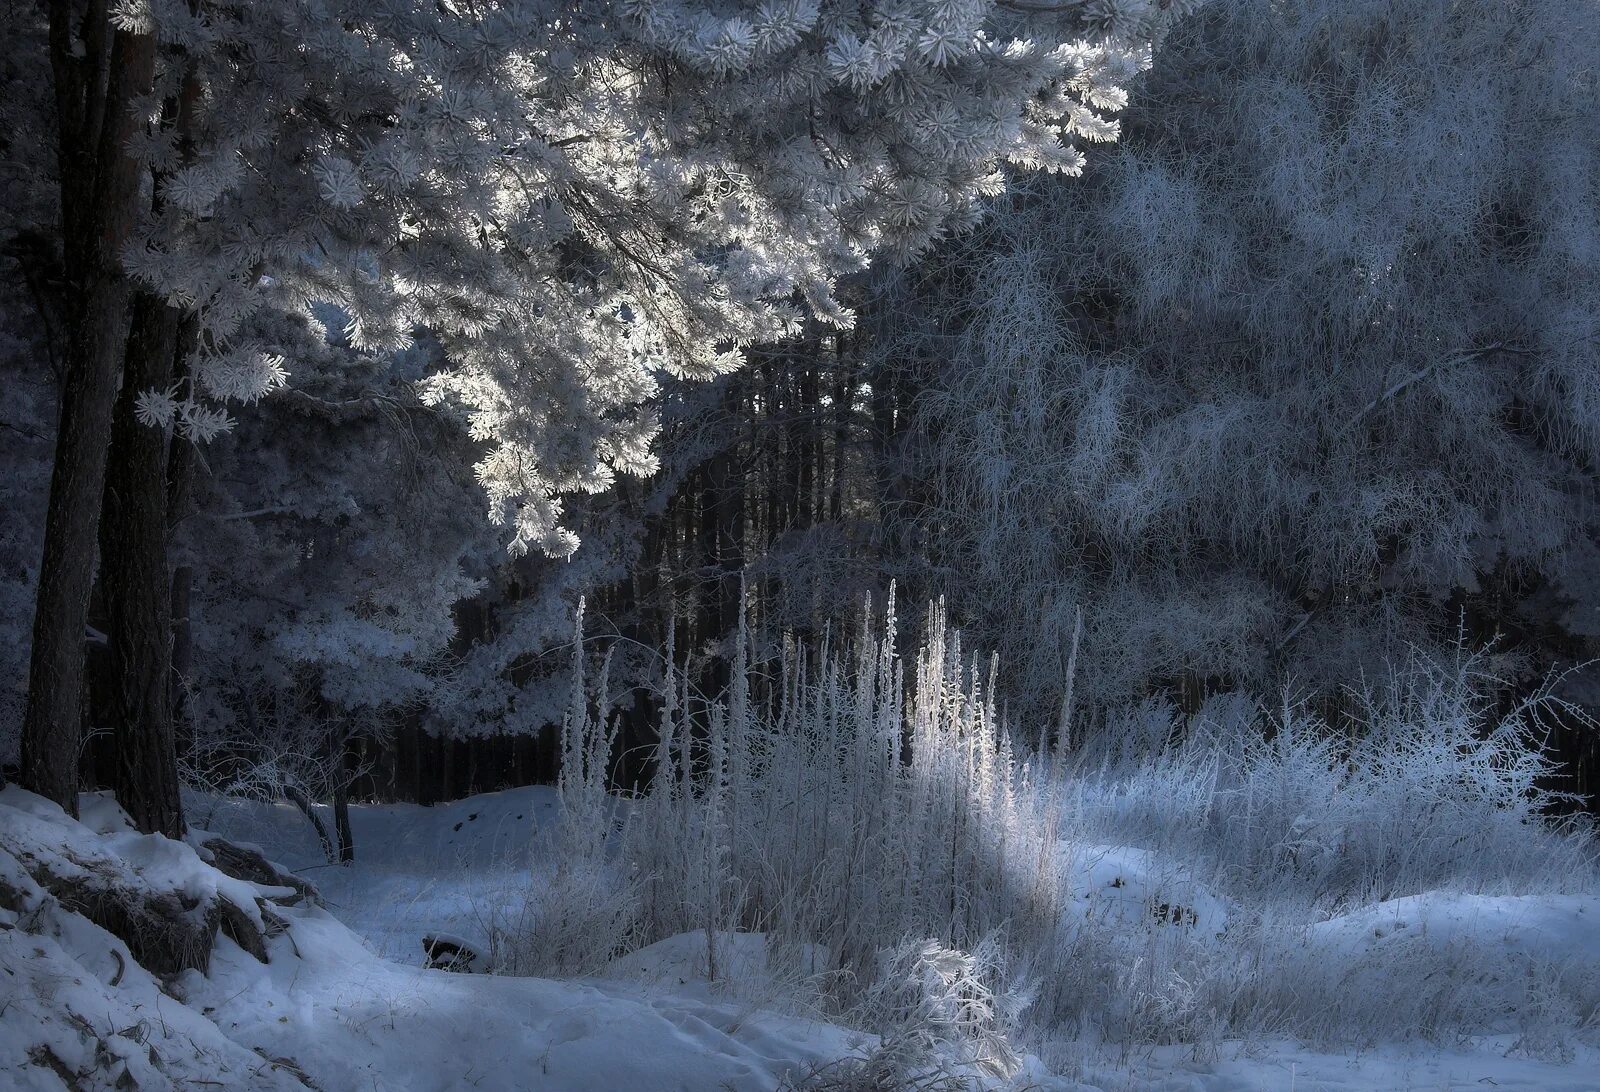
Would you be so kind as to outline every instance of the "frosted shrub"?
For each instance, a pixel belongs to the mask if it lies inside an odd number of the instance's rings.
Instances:
[[[1214,699],[1187,721],[1154,704],[1127,713],[1118,727],[1138,743],[1126,750],[1111,742],[1076,756],[1064,784],[1063,822],[1082,842],[1145,847],[1191,872],[1230,907],[1226,930],[1131,928],[1117,921],[1091,921],[1064,933],[1037,1009],[1078,1021],[1074,1029],[1119,1043],[1214,1042],[1227,1035],[1292,1034],[1324,1044],[1373,1044],[1405,1037],[1448,1041],[1483,1033],[1517,1033],[1531,1052],[1559,1057],[1592,1021],[1600,998],[1600,968],[1538,945],[1552,942],[1533,909],[1558,904],[1528,895],[1593,894],[1598,888],[1594,840],[1586,821],[1551,818],[1553,763],[1543,745],[1551,714],[1571,715],[1548,687],[1497,716],[1487,702],[1482,657],[1464,656],[1449,666],[1420,658],[1350,697],[1350,714],[1337,729],[1291,702],[1270,713],[1236,696]],[[1472,924],[1480,919],[1527,931],[1522,942]]]
[[[609,960],[638,946],[638,888],[616,869],[592,862],[562,863],[554,875],[527,892],[526,912],[491,925],[490,962],[495,973],[564,977],[591,975],[600,972]]]
[[[618,867],[620,819],[616,800],[607,792],[609,761],[616,734],[610,719],[609,656],[600,670],[597,707],[591,711],[584,667],[583,612],[581,603],[575,621],[572,692],[561,730],[560,817],[553,872],[530,888],[522,911],[490,929],[493,969],[503,973],[567,976],[598,973],[608,960],[638,946],[640,938],[640,887],[626,869]]]
[[[626,848],[631,861],[647,880],[645,912],[649,933],[663,936],[698,928],[737,926],[824,944],[846,965],[868,975],[880,949],[910,934],[928,935],[961,945],[974,943],[1046,884],[1013,883],[1035,875],[1040,841],[1051,826],[1032,812],[1032,798],[981,678],[935,611],[933,640],[917,655],[912,685],[906,686],[891,627],[878,635],[865,619],[859,637],[845,646],[825,644],[811,656],[789,647],[767,692],[759,701],[751,694],[742,634],[729,695],[692,715],[682,693],[667,703],[656,754],[657,777],[636,809]]]
[[[1545,814],[1561,795],[1546,786],[1557,771],[1543,744],[1552,715],[1577,713],[1545,687],[1500,716],[1490,715],[1480,657],[1464,656],[1449,668],[1419,657],[1379,685],[1353,693],[1351,715],[1340,729],[1328,725],[1303,708],[1288,703],[1272,715],[1235,698],[1209,703],[1183,727],[1182,738],[1141,763],[1110,755],[1074,780],[1072,809],[1076,823],[1111,840],[1128,840],[1176,852],[1235,894],[1291,895],[1326,909],[1447,886],[1476,890],[1561,891],[1592,878],[1593,846],[1570,821],[1553,823]]]
[[[998,944],[985,942],[969,953],[946,948],[935,940],[907,940],[881,953],[879,974],[852,1016],[878,1033],[878,1042],[863,1055],[851,1056],[806,1073],[794,1086],[808,1090],[964,1090],[974,1087],[973,1072],[1009,1079],[1022,1067],[1005,1033],[1027,995],[1016,992],[996,996],[991,987],[1002,958]]]
[[[1579,969],[1545,958],[1530,958],[1507,947],[1464,941],[1397,948],[1375,955],[1337,957],[1327,944],[1308,943],[1305,934],[1286,930],[1263,943],[1262,972],[1237,987],[1232,1000],[1247,1000],[1256,1010],[1229,1013],[1233,1021],[1249,1019],[1255,1028],[1292,1033],[1324,1045],[1373,1045],[1401,1038],[1456,1042],[1481,1033],[1516,1033],[1525,1053],[1548,1058],[1560,1057],[1600,1001],[1600,984],[1591,968]]]
[[[891,1070],[907,1075],[941,1060],[940,1047],[955,1043],[971,1052],[956,1059],[994,1075],[1010,1077],[1022,1063],[1005,1036],[1028,998],[1025,990],[996,995],[992,982],[1004,978],[1002,947],[992,939],[980,943],[971,953],[950,949],[933,940],[905,941],[881,953],[880,973],[863,1000],[863,1009],[882,1037],[882,1056],[895,1058]]]

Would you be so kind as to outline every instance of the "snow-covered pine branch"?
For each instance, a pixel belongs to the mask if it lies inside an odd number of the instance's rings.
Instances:
[[[486,450],[477,468],[494,519],[511,530],[511,548],[569,556],[578,540],[562,522],[562,495],[593,492],[654,467],[652,399],[660,374],[709,377],[739,366],[742,348],[792,334],[803,313],[848,324],[834,285],[878,253],[904,260],[976,217],[980,200],[1001,190],[1005,166],[1077,172],[1076,140],[1113,137],[1123,82],[1141,68],[1166,21],[1190,5],[1118,0],[1032,13],[982,0],[739,0],[728,2],[510,0],[466,6],[387,0],[192,5],[186,0],[129,0],[119,17],[153,29],[164,47],[156,101],[190,79],[202,90],[186,132],[163,126],[141,132],[136,151],[158,178],[158,200],[123,257],[132,274],[200,318],[200,343],[179,389],[151,393],[144,415],[204,440],[229,426],[218,400],[250,401],[281,385],[293,355],[247,339],[248,315],[262,308],[303,312],[330,303],[344,310],[348,342],[362,352],[391,353],[425,328],[444,345],[446,365],[421,386],[426,399],[462,405]]]

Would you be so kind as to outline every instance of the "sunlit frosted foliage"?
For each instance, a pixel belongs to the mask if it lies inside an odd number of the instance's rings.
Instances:
[[[1119,0],[1039,7],[991,0],[616,0],[512,0],[466,5],[387,0],[295,0],[195,7],[186,0],[128,0],[117,8],[124,24],[153,28],[168,50],[156,93],[180,104],[174,122],[142,138],[137,152],[159,175],[157,207],[124,260],[138,277],[199,314],[204,330],[184,387],[146,399],[145,416],[204,440],[228,425],[213,399],[254,400],[280,384],[294,359],[244,339],[245,318],[261,306],[302,311],[322,301],[345,309],[351,345],[374,354],[398,350],[422,327],[443,344],[448,364],[424,384],[428,398],[462,409],[484,450],[477,469],[495,519],[512,530],[511,549],[570,555],[577,538],[561,522],[563,494],[594,492],[655,466],[648,401],[661,373],[706,378],[738,366],[742,347],[786,336],[804,313],[844,323],[834,284],[879,251],[904,259],[973,219],[980,197],[1000,192],[1004,165],[1077,172],[1083,159],[1072,142],[1113,137],[1122,83],[1146,62],[1149,43],[1184,3]]]

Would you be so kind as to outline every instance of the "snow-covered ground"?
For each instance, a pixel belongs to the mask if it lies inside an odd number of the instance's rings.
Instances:
[[[582,1089],[763,1089],[850,1052],[867,1037],[819,1022],[753,1009],[746,1004],[598,981],[581,983],[449,973],[385,958],[331,913],[309,906],[277,907],[290,928],[267,941],[270,962],[264,964],[223,936],[205,972],[185,970],[164,991],[117,938],[44,894],[28,872],[115,868],[129,884],[227,897],[252,907],[260,888],[220,876],[188,846],[129,833],[100,836],[36,797],[9,788],[0,793],[0,891],[17,909],[0,911],[0,1088],[312,1088],[324,1090]],[[448,876],[428,885],[426,846],[444,854],[460,848],[466,875],[473,861],[494,860],[492,827],[481,837],[454,838],[457,812],[467,824],[474,804],[450,809],[362,809],[357,830],[413,836],[406,853],[373,837],[373,862],[342,871],[335,885],[362,922],[383,922],[376,936],[393,939],[436,907],[441,921],[460,926],[478,887],[455,887]],[[408,875],[437,898],[403,898]],[[547,794],[527,791],[515,796],[535,803]]]
[[[337,915],[384,955],[413,964],[422,960],[421,936],[441,932],[486,946],[496,915],[503,921],[549,866],[549,846],[561,814],[555,789],[534,785],[429,808],[406,805],[357,806],[351,810],[358,858],[350,867],[327,866],[312,828],[292,806],[225,802],[209,812],[211,827],[233,838],[267,844],[280,861],[316,879]],[[1050,1055],[1057,1066],[1091,1088],[1234,1089],[1411,1089],[1511,1087],[1600,1090],[1600,1056],[1579,1043],[1544,1051],[1509,1034],[1480,1038],[1448,1050],[1418,1042],[1370,1046],[1355,1052],[1316,1053],[1284,1040],[1224,1043],[1211,1051],[1166,1047],[1071,1047]],[[1321,971],[1341,977],[1349,1004],[1379,1003],[1423,957],[1453,950],[1491,975],[1510,957],[1600,978],[1600,897],[1584,895],[1497,895],[1433,893],[1383,901],[1307,927],[1303,940],[1307,983]],[[1173,856],[1122,844],[1067,843],[1062,850],[1062,872],[1085,922],[1109,927],[1108,936],[1134,950],[1144,924],[1163,906],[1187,940],[1202,942],[1229,929],[1230,905]],[[649,991],[794,1009],[792,983],[774,982],[758,937],[723,937],[718,941],[719,984],[708,984],[705,938],[697,933],[664,941],[614,961],[605,976]]]
[[[86,797],[83,825],[13,788],[0,793],[0,894],[19,909],[0,911],[0,1088],[317,1088],[326,1092],[473,1089],[772,1089],[871,1044],[870,1037],[807,1016],[768,961],[762,937],[716,936],[720,982],[709,982],[705,935],[676,937],[615,960],[603,977],[574,982],[453,973],[423,968],[422,935],[444,933],[486,945],[493,920],[539,879],[559,814],[553,790],[527,787],[435,807],[357,806],[351,810],[358,857],[350,866],[328,866],[309,823],[291,807],[192,800],[191,817],[214,832],[262,846],[270,857],[318,883],[330,907],[275,907],[290,927],[268,941],[268,964],[222,937],[206,971],[186,970],[164,989],[111,934],[44,897],[26,874],[44,856],[90,862],[116,857],[127,881],[248,903],[267,889],[221,877],[190,848],[122,830],[113,804]],[[1263,1092],[1270,1090],[1600,1089],[1600,1054],[1581,1038],[1553,1046],[1507,1033],[1438,1045],[1421,1040],[1322,1052],[1278,1037],[1178,1047],[1070,1041],[1043,1045],[1013,1086],[1070,1091]],[[1498,896],[1429,894],[1380,903],[1313,926],[1305,935],[1305,952],[1346,977],[1355,1005],[1367,989],[1382,1004],[1385,976],[1404,975],[1419,950],[1455,949],[1482,960],[1487,975],[1512,956],[1568,974],[1600,975],[1600,899],[1580,895]],[[1065,874],[1086,922],[1144,925],[1164,905],[1198,944],[1228,929],[1233,908],[1168,857],[1122,845],[1078,845],[1064,850]]]
[[[293,805],[192,797],[187,801],[191,823],[233,840],[262,846],[272,858],[316,885],[326,905],[379,954],[401,962],[420,963],[424,933],[448,933],[485,945],[498,917],[512,915],[548,865],[547,851],[560,819],[557,792],[549,786],[533,786],[486,794],[430,808],[409,804],[355,805],[350,810],[356,861],[347,866],[329,865],[313,827]],[[331,808],[319,810],[329,834],[334,830]]]

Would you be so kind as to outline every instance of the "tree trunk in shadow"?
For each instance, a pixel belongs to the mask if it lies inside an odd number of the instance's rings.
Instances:
[[[167,437],[164,430],[139,423],[135,406],[142,391],[167,388],[180,341],[178,312],[153,295],[140,291],[135,300],[122,391],[116,404],[100,531],[102,593],[106,605],[113,680],[111,710],[118,756],[113,783],[117,798],[141,831],[181,838],[184,826],[179,788],[173,718],[171,584],[167,561]]]
[[[336,848],[328,833],[325,825],[315,811],[315,804],[302,788],[286,783],[283,788],[285,796],[305,817],[315,830],[324,854],[331,864],[336,858]]]
[[[699,534],[703,567],[700,630],[702,642],[719,642],[719,651],[708,663],[700,686],[707,697],[713,697],[726,689],[730,681],[731,653],[725,643],[738,625],[741,597],[741,576],[744,568],[745,484],[739,444],[735,438],[709,459],[703,468]],[[728,421],[737,421],[742,410],[742,388],[736,380],[730,381],[719,409]]]
[[[22,731],[22,782],[76,815],[84,674],[84,639],[113,414],[124,360],[131,286],[120,265],[120,253],[135,226],[144,167],[125,152],[138,122],[129,103],[150,90],[156,48],[152,36],[113,32],[104,8],[92,9],[79,38],[75,5],[58,0],[49,6],[50,48],[57,103],[64,254],[73,300],[73,321],[65,362],[58,429],[34,619],[27,702]]]
[[[345,864],[353,862],[355,854],[349,811],[349,791],[356,774],[357,758],[354,737],[346,736],[338,743],[339,753],[337,757],[340,766],[336,780],[333,803],[339,862]]]

